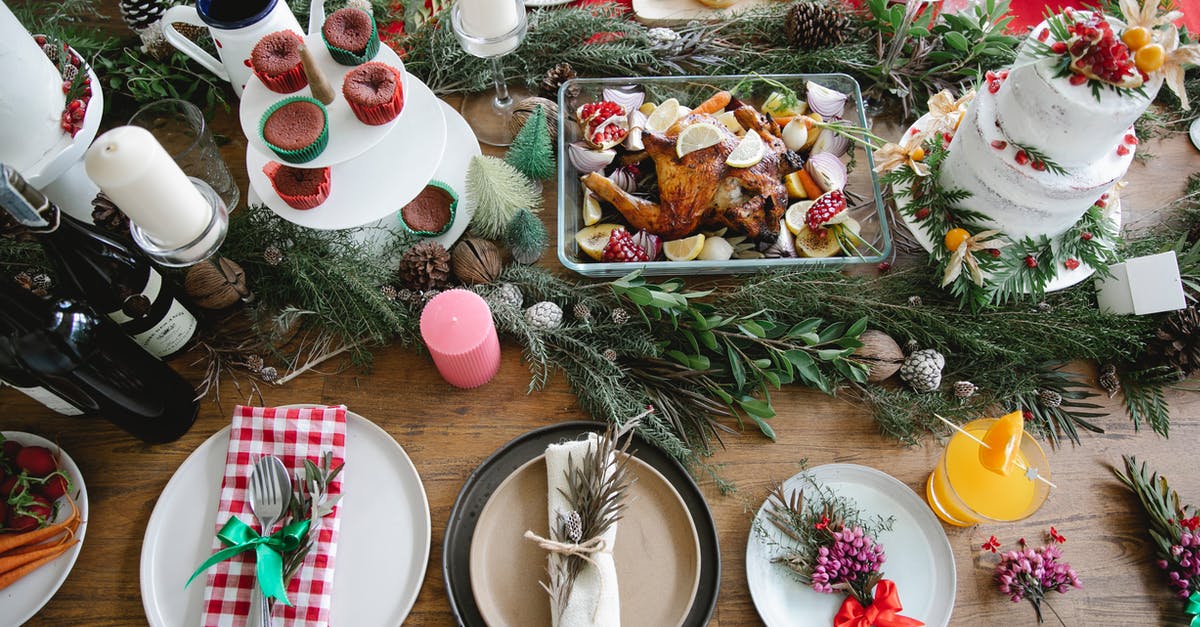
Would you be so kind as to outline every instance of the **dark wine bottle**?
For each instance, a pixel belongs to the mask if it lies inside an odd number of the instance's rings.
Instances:
[[[197,330],[197,318],[178,298],[178,289],[155,269],[147,256],[131,241],[99,230],[62,212],[39,191],[33,188],[10,166],[0,164],[0,206],[36,236],[54,267],[59,283],[70,296],[80,297],[112,319],[143,348],[156,357],[169,359],[184,351]]]
[[[110,320],[101,316],[82,301],[66,298],[45,300],[11,283],[0,282],[0,329],[4,329],[0,347],[6,347],[14,360],[30,378],[82,405],[82,409],[97,413],[135,437],[153,443],[175,440],[187,432],[197,416],[198,404],[194,389],[168,365],[146,352]]]

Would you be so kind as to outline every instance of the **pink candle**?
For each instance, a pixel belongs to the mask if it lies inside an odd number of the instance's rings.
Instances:
[[[490,309],[480,296],[467,290],[453,289],[441,293],[429,301],[422,312],[420,323],[421,335],[440,373],[447,382],[460,388],[473,388],[485,384],[496,374],[500,365],[500,348]]]

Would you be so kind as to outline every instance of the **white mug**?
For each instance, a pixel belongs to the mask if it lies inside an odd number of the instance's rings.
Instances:
[[[197,6],[175,6],[168,9],[162,20],[164,38],[172,45],[221,78],[230,82],[239,98],[251,74],[250,53],[261,38],[271,33],[290,29],[303,37],[304,33],[285,0],[197,0]],[[173,25],[176,21],[208,28],[217,48],[220,60],[213,57],[195,43],[178,32]]]

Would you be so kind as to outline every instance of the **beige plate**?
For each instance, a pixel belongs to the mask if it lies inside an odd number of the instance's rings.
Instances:
[[[698,588],[700,572],[698,535],[686,506],[670,483],[650,466],[636,458],[628,458],[628,473],[636,479],[629,490],[628,505],[619,524],[614,556],[619,581],[622,625],[680,626],[691,609]],[[533,627],[551,624],[548,596],[539,583],[546,580],[546,552],[522,537],[527,528],[545,537],[548,533],[546,464],[542,455],[524,464],[500,484],[483,508],[472,539],[470,553],[470,582],[479,611],[490,627]]]

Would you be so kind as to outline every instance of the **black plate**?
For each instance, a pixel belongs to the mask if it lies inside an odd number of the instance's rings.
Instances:
[[[597,422],[572,421],[537,429],[515,438],[490,456],[468,477],[456,500],[448,521],[443,550],[443,573],[451,608],[459,624],[474,627],[486,626],[472,594],[469,567],[471,542],[479,515],[496,488],[520,466],[544,453],[548,445],[573,440],[589,432],[602,432],[606,425]],[[698,487],[684,468],[674,459],[643,439],[635,437],[631,449],[632,455],[652,466],[676,489],[693,518],[700,546],[700,579],[695,600],[684,624],[688,627],[708,624],[714,610],[720,583],[720,552],[716,529],[711,513]]]

